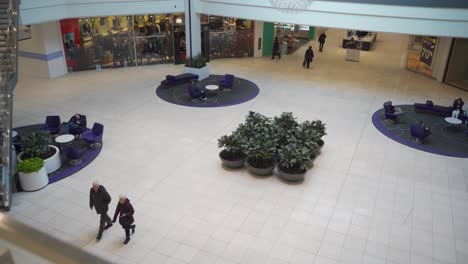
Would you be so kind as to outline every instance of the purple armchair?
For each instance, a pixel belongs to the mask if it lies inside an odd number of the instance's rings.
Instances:
[[[431,133],[431,132],[422,125],[418,124],[412,124],[410,128],[410,132],[412,137],[415,137],[416,141],[416,143],[422,143],[424,139],[428,137]]]
[[[234,81],[234,75],[229,74],[225,74],[224,79],[219,81],[219,86],[223,88],[232,88]]]
[[[197,87],[195,85],[189,84],[187,88],[189,94],[193,99],[206,100],[206,92],[205,90],[201,90]]]
[[[102,146],[102,142],[104,126],[102,124],[98,123],[94,123],[93,128],[89,131],[87,131],[82,134],[82,138],[88,142],[90,143],[90,147],[93,148],[97,148]]]
[[[79,147],[77,144],[73,144],[73,143],[65,147],[64,152],[67,157],[69,160],[69,164],[73,166],[76,165],[81,164],[82,162],[82,157],[86,151],[86,149],[84,148]]]
[[[385,115],[385,119],[392,120],[394,122],[396,122],[398,120],[398,116],[394,111],[394,110],[392,111],[390,102],[386,102],[383,104]]]
[[[60,117],[58,116],[47,116],[46,119],[45,123],[42,128],[42,129],[51,133],[52,134],[56,134],[60,132],[61,122]]]

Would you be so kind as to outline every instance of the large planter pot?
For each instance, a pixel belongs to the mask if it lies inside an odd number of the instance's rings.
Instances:
[[[226,150],[222,150],[219,154],[220,160],[221,158],[222,164],[223,166],[228,168],[235,169],[241,168],[244,166],[246,159],[246,155],[243,154],[242,156],[237,159],[233,160],[228,158],[229,154]]]
[[[204,80],[204,79],[208,78],[210,74],[209,73],[209,66],[207,65],[204,67],[199,69],[197,68],[193,68],[184,66],[183,71],[183,73],[190,73],[198,75],[198,81]]]
[[[19,178],[21,186],[24,191],[36,191],[41,189],[47,186],[49,180],[48,177],[45,166],[43,166],[39,171],[32,173],[19,173]]]
[[[59,148],[53,145],[49,145],[49,148],[51,148],[55,149],[55,154],[52,156],[44,160],[46,172],[49,174],[54,172],[59,169],[62,165],[60,157],[60,152]],[[18,156],[18,161],[22,161],[23,152],[21,152]]]
[[[271,164],[273,165],[263,168],[258,168],[252,165],[250,159],[247,159],[246,166],[249,171],[254,174],[261,176],[267,176],[272,174],[275,167],[275,162],[272,158],[271,160]]]
[[[287,169],[280,165],[278,165],[278,175],[283,179],[290,182],[301,182],[303,181],[305,177],[306,171],[305,169],[300,171],[301,172],[294,172],[286,170]]]

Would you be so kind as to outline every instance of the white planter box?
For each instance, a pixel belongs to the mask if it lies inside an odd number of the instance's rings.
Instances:
[[[22,189],[26,191],[35,191],[39,190],[43,188],[47,185],[49,181],[45,166],[43,166],[39,171],[32,173],[19,173],[19,178]]]
[[[60,155],[60,150],[56,146],[50,145],[49,146],[50,148],[54,148],[56,151],[54,155],[45,160],[44,161],[47,174],[53,173],[54,172],[59,169],[62,165]],[[22,160],[23,151],[18,156],[18,161],[21,162]]]
[[[183,71],[183,73],[190,73],[198,75],[198,81],[200,81],[209,77],[209,66],[207,65],[204,67],[199,69],[195,68],[188,67],[184,66]]]

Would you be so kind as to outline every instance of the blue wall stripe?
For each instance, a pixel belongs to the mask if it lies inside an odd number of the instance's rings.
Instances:
[[[63,57],[63,51],[59,51],[48,54],[43,54],[25,51],[18,51],[18,55],[22,57],[39,60],[46,61],[50,61],[58,58]]]
[[[358,3],[374,4],[393,5],[407,6],[428,7],[452,8],[468,8],[468,0],[322,0],[325,1],[341,2]]]

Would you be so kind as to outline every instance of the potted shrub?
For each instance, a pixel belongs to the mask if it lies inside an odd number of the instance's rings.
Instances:
[[[27,136],[22,137],[23,152],[19,153],[18,157],[18,161],[21,161],[25,159],[37,157],[43,159],[45,163],[45,167],[47,174],[49,174],[57,170],[61,167],[60,150],[55,145],[51,145],[52,141],[52,136],[48,133],[44,131],[37,131]]]
[[[37,158],[30,158],[25,160],[18,163],[17,168],[19,175],[20,182],[21,186],[24,191],[35,191],[44,188],[48,183],[48,177],[47,173],[45,169],[45,163],[42,159],[35,157]]]
[[[326,127],[324,123],[320,120],[315,120],[311,122],[310,121],[311,129],[314,129],[317,134],[317,136],[316,141],[320,148],[322,148],[324,144],[324,142],[322,138],[325,134],[326,136]]]
[[[313,162],[320,152],[320,149],[319,140],[321,140],[321,133],[318,133],[315,126],[312,122],[308,121],[302,122],[299,128],[300,133],[299,137],[300,137],[303,143],[302,144],[311,150],[310,155],[310,160],[306,161],[306,165],[310,168],[313,166]]]
[[[218,147],[223,148],[223,149],[219,154],[223,166],[234,169],[243,167],[245,163],[246,157],[245,153],[243,152],[242,143],[241,125],[239,128],[230,135],[225,135],[218,139]]]
[[[286,145],[288,142],[288,138],[292,136],[291,135],[295,133],[299,125],[295,118],[291,112],[284,112],[278,117],[274,117],[273,122],[273,127],[275,131],[275,135],[277,136],[277,151],[279,151],[280,150],[282,146]],[[275,157],[278,161],[279,158],[279,153],[277,152],[275,156]]]
[[[303,181],[305,174],[307,170],[307,162],[311,160],[311,156],[316,150],[316,144],[307,138],[303,142],[303,138],[292,136],[287,144],[283,146],[279,151],[280,155],[280,161],[278,165],[278,173],[281,178],[287,181],[296,182]]]
[[[244,130],[242,134],[243,148],[248,156],[246,164],[249,171],[257,175],[264,176],[272,174],[275,164],[273,156],[276,150],[277,141],[272,124],[271,119],[254,112],[249,112],[244,125]]]
[[[200,81],[208,77],[209,77],[209,70],[205,57],[204,57],[200,54],[197,55],[191,58],[187,58],[186,61],[183,71],[183,73],[190,73],[198,75],[198,81]]]

